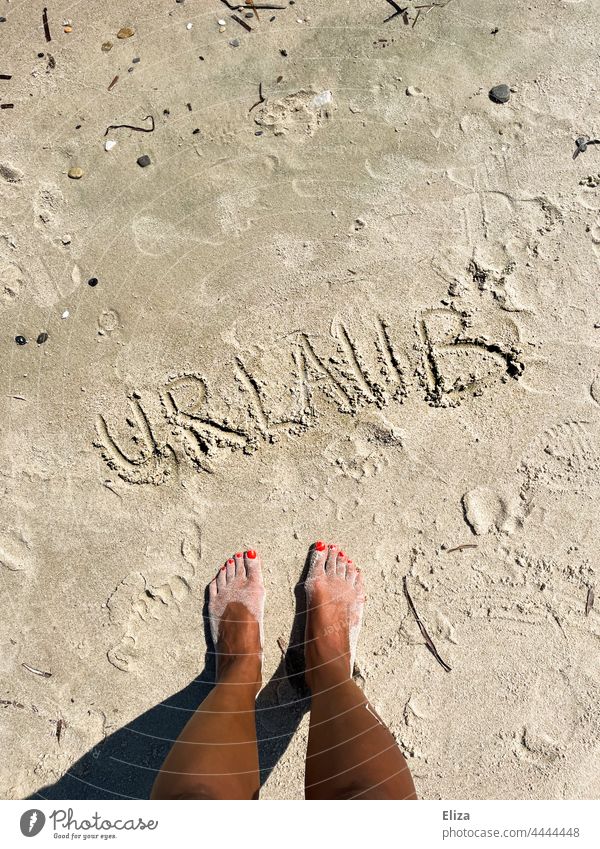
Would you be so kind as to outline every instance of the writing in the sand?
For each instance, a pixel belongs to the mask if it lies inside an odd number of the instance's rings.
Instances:
[[[275,377],[273,370],[249,365],[241,355],[231,359],[231,380],[212,379],[204,372],[184,372],[168,378],[163,386],[148,394],[133,390],[127,396],[128,409],[123,427],[99,413],[96,420],[97,442],[106,462],[124,479],[136,483],[161,483],[167,481],[182,463],[201,471],[214,472],[220,458],[233,451],[251,453],[283,438],[299,438],[311,428],[316,428],[324,415],[357,415],[366,407],[380,410],[392,404],[401,404],[413,392],[427,403],[442,407],[455,405],[493,385],[521,376],[523,366],[518,348],[490,341],[490,334],[475,336],[463,316],[453,310],[439,309],[422,314],[416,321],[412,343],[401,349],[393,343],[389,325],[382,318],[373,322],[369,344],[358,343],[349,328],[341,321],[334,323],[328,352],[302,331],[288,339],[288,363],[286,380]],[[438,327],[453,328],[440,333]]]

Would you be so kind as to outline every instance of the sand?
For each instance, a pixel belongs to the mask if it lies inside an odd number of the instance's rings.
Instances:
[[[368,598],[357,658],[360,683],[406,753],[422,798],[599,798],[600,623],[597,604],[585,615],[589,588],[597,585],[600,446],[599,145],[573,158],[576,136],[599,134],[595,2],[457,0],[405,24],[386,1],[302,0],[239,26],[219,0],[64,5],[47,0],[52,42],[44,41],[40,4],[1,3],[1,99],[15,107],[1,111],[0,208],[2,503],[0,546],[1,737],[0,796],[146,797],[170,741],[204,692],[204,587],[228,555],[247,546],[262,552],[266,579],[265,680],[276,674],[294,615],[294,588],[313,540],[337,541],[365,570]],[[301,798],[308,715],[286,680],[275,680],[258,700],[265,798]],[[404,575],[417,610],[450,673],[428,651],[402,589]],[[492,103],[487,91],[502,82],[513,87],[508,104]],[[154,133],[105,128],[120,123],[149,128],[154,118]],[[122,26],[134,29],[132,38],[116,39]]]

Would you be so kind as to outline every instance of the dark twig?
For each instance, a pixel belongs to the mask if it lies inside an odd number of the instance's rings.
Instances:
[[[250,112],[259,105],[263,103],[267,99],[263,96],[262,89],[262,83],[263,82],[259,83],[259,100],[250,107],[249,112]]]
[[[44,30],[45,38],[46,42],[50,42],[52,40],[49,25],[48,16],[48,12],[47,7],[43,7],[42,19]]]
[[[105,131],[104,136],[108,134],[110,130],[114,129],[127,128],[136,131],[147,133],[153,132],[155,128],[155,124],[153,116],[149,115],[144,118],[144,120],[151,120],[152,124],[151,128],[146,128],[127,124],[113,125],[109,125]]]
[[[4,104],[0,104],[0,109],[10,109],[14,108],[14,103],[2,103]]]
[[[8,74],[0,74],[0,80],[8,80],[12,79],[12,75]]]
[[[108,91],[111,91],[114,86],[115,86],[119,79],[119,75],[116,75],[112,80],[109,85],[108,87]]]
[[[587,596],[585,610],[585,615],[588,616],[593,607],[594,603],[595,596],[593,587],[589,585]]]
[[[462,551],[466,549],[474,549],[478,548],[478,544],[472,544],[466,543],[446,550],[446,554]]]
[[[453,0],[445,0],[445,2],[432,2],[414,6],[413,8],[418,11],[412,24],[413,29],[421,15],[422,10],[425,10],[425,16],[434,8],[443,8],[449,4]],[[408,7],[402,7],[394,0],[386,0],[396,11],[382,22],[386,23],[398,16],[402,16],[405,25],[409,25]]]
[[[409,23],[408,22],[407,8],[403,8],[398,5],[394,0],[386,0],[395,10],[395,12],[384,20],[383,23],[386,23],[393,19],[399,15],[403,17],[405,23]]]
[[[263,10],[285,10],[287,6],[275,4],[264,4],[252,3],[251,5],[254,10],[258,9]],[[232,11],[239,11],[247,8],[243,3],[231,3],[226,0],[220,0]]]
[[[410,609],[413,614],[418,625],[427,647],[441,666],[446,672],[450,672],[451,668],[440,656],[431,638],[421,620],[416,610],[408,589],[407,576],[405,575],[403,579],[403,587]]]
[[[252,28],[249,24],[234,13],[234,14],[231,15],[231,18],[238,23],[245,29],[249,32],[252,32]]]
[[[56,735],[58,743],[60,743],[62,732],[64,727],[65,729],[66,725],[66,724],[62,718],[59,718],[56,723]]]

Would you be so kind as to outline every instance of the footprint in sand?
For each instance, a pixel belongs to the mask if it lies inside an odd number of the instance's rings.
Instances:
[[[200,537],[197,528],[189,538],[184,539],[181,546],[182,563],[176,573],[168,573],[163,567],[151,568],[143,573],[139,571],[128,574],[116,588],[106,602],[111,624],[118,626],[122,631],[121,638],[106,651],[109,662],[117,669],[127,672],[135,669],[140,650],[140,645],[151,638],[152,625],[162,620],[165,616],[177,614],[191,591],[190,581],[194,578],[200,557],[200,549],[192,540]]]

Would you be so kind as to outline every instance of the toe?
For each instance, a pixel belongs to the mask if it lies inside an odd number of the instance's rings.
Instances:
[[[337,568],[337,559],[338,549],[336,545],[332,544],[333,545],[329,545],[327,559],[325,566],[325,570],[326,574],[331,575],[335,575]]]
[[[310,565],[307,580],[324,574],[325,565],[328,551],[326,544],[320,540],[315,543],[310,552]]]
[[[244,562],[244,555],[242,552],[238,552],[234,555],[235,569],[235,575],[238,577],[246,577],[246,570]]]
[[[222,566],[215,579],[218,591],[222,591],[226,585],[226,566]]]
[[[214,599],[217,595],[217,578],[214,578],[209,584],[209,597],[210,599]]]
[[[348,581],[354,585],[357,573],[357,569],[355,564],[353,560],[347,558],[346,565],[346,577]]]
[[[245,552],[245,569],[248,579],[252,581],[259,581],[261,578],[261,559],[255,550],[251,549]]]
[[[227,581],[228,582],[232,581],[235,576],[236,572],[236,567],[234,559],[231,558],[227,560],[225,572]]]
[[[358,568],[356,571],[355,587],[357,591],[358,595],[364,599],[365,593],[364,586],[364,582],[363,578],[362,573]]]
[[[340,550],[338,553],[336,565],[336,574],[341,577],[346,577],[347,565],[347,559],[344,551]]]

